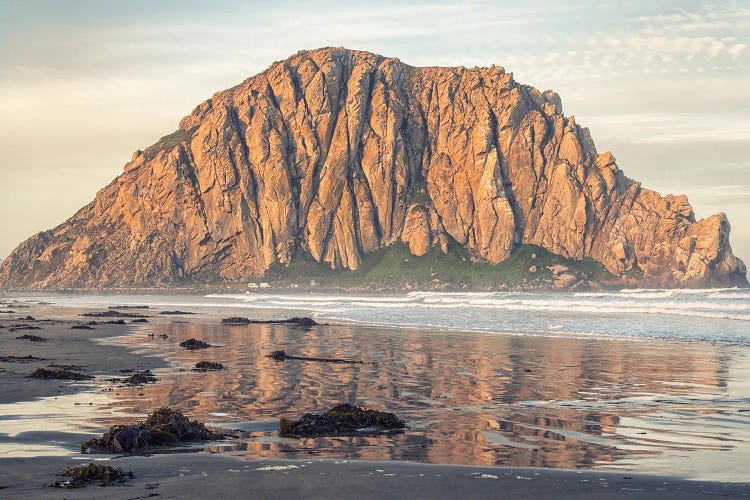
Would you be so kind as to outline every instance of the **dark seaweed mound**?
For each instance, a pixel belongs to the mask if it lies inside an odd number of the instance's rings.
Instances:
[[[51,369],[45,368],[37,368],[30,376],[30,378],[46,380],[87,380],[92,379],[95,377],[67,368],[55,368]]]
[[[212,346],[211,345],[201,340],[192,338],[187,340],[180,343],[179,345],[184,348],[188,350],[194,350],[207,348]]]
[[[306,413],[298,420],[292,420],[284,418],[280,418],[280,425],[279,434],[290,436],[325,436],[356,433],[358,429],[369,428],[376,428],[381,430],[390,429],[401,429],[405,427],[405,422],[392,413],[362,408],[350,404],[344,403],[335,406],[326,412],[321,414]]]
[[[81,445],[81,453],[120,453],[145,451],[157,447],[173,446],[181,443],[205,441],[223,437],[208,430],[203,423],[192,421],[179,410],[163,407],[154,411],[145,421],[132,425],[121,425],[113,426],[99,438],[92,438]]]
[[[207,361],[201,361],[196,364],[194,370],[197,371],[212,371],[221,370],[224,368],[223,364],[215,362]]]
[[[84,487],[88,484],[96,482],[101,486],[107,486],[113,483],[122,483],[129,479],[134,477],[132,472],[123,472],[121,468],[91,463],[90,464],[76,467],[71,467],[63,471],[61,475],[69,477],[69,480],[62,482],[56,481],[49,486],[61,488],[64,487],[72,489]]]

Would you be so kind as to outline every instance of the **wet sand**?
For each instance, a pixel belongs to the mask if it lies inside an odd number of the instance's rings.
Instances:
[[[76,490],[49,488],[49,482],[64,479],[56,474],[74,461],[68,459],[0,459],[0,494],[6,498],[98,498],[129,499],[156,496],[163,498],[289,498],[329,499],[334,498],[398,498],[453,499],[457,498],[572,499],[588,498],[639,499],[648,498],[671,499],[697,499],[724,496],[743,498],[750,496],[750,484],[687,481],[664,477],[609,473],[565,471],[545,469],[473,467],[419,464],[400,462],[336,461],[328,460],[302,461],[276,460],[250,461],[213,454],[194,453],[117,458],[106,463],[133,472],[135,477],[123,485],[106,487],[92,486]]]
[[[80,372],[100,378],[122,376],[121,369],[154,369],[166,366],[166,362],[157,357],[132,356],[132,349],[112,344],[96,342],[92,340],[124,335],[141,323],[123,325],[107,324],[96,318],[76,317],[77,312],[71,312],[65,317],[58,316],[59,312],[51,308],[37,305],[23,308],[13,308],[14,314],[0,314],[0,376],[4,382],[0,386],[0,404],[28,401],[42,397],[54,397],[92,389],[92,383],[88,381],[76,382],[32,379],[28,376],[38,368],[46,368],[52,364],[81,366]],[[31,341],[16,338],[25,335],[41,336],[46,341]],[[76,325],[82,325],[96,320],[98,324],[86,329],[71,329]],[[32,356],[40,360],[20,360],[7,358]],[[27,320],[28,315],[35,319]]]
[[[49,413],[55,401],[66,400],[59,412],[78,415],[81,425],[48,431],[44,412],[27,420],[27,429],[10,437],[6,426],[0,426],[0,497],[139,498],[156,494],[165,498],[204,497],[220,494],[236,497],[251,495],[267,498],[355,498],[491,498],[501,495],[517,498],[702,498],[719,495],[750,496],[748,483],[705,482],[613,472],[418,464],[400,461],[372,461],[355,454],[361,460],[276,460],[263,456],[263,450],[279,453],[263,431],[257,444],[224,442],[208,444],[211,451],[239,451],[240,457],[219,453],[194,452],[114,458],[74,455],[77,445],[112,424],[128,420],[126,413],[141,416],[155,408],[154,402],[168,402],[201,419],[222,408],[215,400],[229,401],[231,405],[247,405],[247,400],[236,401],[231,392],[239,392],[241,386],[231,385],[228,399],[220,390],[228,380],[190,372],[156,385],[119,389],[103,381],[123,368],[143,370],[188,365],[200,356],[239,365],[247,352],[227,349],[228,344],[202,354],[181,352],[177,356],[172,345],[184,337],[200,332],[210,340],[222,328],[199,316],[188,318],[194,324],[174,323],[183,319],[156,317],[157,311],[149,311],[148,331],[170,331],[169,345],[159,344],[145,352],[169,357],[143,356],[143,344],[110,341],[142,325],[96,325],[94,330],[72,330],[70,326],[90,321],[79,316],[81,310],[62,310],[34,304],[0,316],[0,356],[35,356],[45,360],[26,363],[0,362],[0,422],[12,420],[38,397]],[[123,486],[62,491],[47,487],[63,468],[99,460],[134,472],[135,478]],[[319,384],[357,385],[360,379],[343,379],[334,372],[313,373],[302,369],[306,364],[297,366],[292,378],[302,391],[294,406],[319,406],[327,402]],[[34,381],[27,374],[50,363],[79,365],[98,380],[92,382]],[[263,334],[266,345],[293,345],[305,331],[283,326],[260,325],[254,330],[233,330],[237,346],[249,335]],[[401,377],[401,384],[419,363],[419,355],[401,368],[383,375],[383,397],[399,398],[385,378]],[[264,390],[272,396],[287,383],[279,372],[283,368],[272,363],[257,374],[270,377]],[[2,443],[41,443],[54,440],[58,448],[21,452]],[[433,391],[437,401],[452,397],[448,390],[458,394],[458,384],[447,388],[438,385]],[[526,376],[534,386],[522,385],[523,391],[539,391],[545,383],[538,373]],[[428,359],[430,374],[449,375],[438,359]],[[38,335],[49,339],[41,343],[15,339],[22,334]],[[328,453],[351,456],[351,449],[337,449],[324,440]],[[36,325],[42,329],[9,331],[12,324]],[[306,354],[330,354],[314,343]],[[258,353],[245,361],[259,365],[264,360]],[[199,382],[201,393],[191,393],[185,388]],[[431,404],[411,411],[413,415],[428,411]],[[426,347],[408,340],[415,353]],[[364,449],[372,446],[366,441],[353,443]],[[372,369],[388,363],[388,359],[379,359]],[[335,355],[350,356],[355,353],[344,350]],[[484,373],[487,379],[497,377],[492,371]],[[37,320],[18,320],[31,314]],[[470,356],[469,363],[483,363]],[[110,338],[103,343],[91,339]],[[305,446],[292,456],[300,456]],[[343,343],[352,341],[344,334]],[[518,373],[529,373],[521,366]]]

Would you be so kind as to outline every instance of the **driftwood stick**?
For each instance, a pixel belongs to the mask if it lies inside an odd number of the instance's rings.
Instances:
[[[273,360],[281,362],[287,359],[290,359],[306,361],[325,362],[347,364],[360,364],[364,362],[360,360],[351,360],[335,358],[329,358],[309,357],[288,355],[282,350],[278,351],[274,351],[265,357],[273,359]]]

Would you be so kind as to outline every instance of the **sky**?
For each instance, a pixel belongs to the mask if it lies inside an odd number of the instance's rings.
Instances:
[[[228,88],[302,49],[342,46],[394,57],[414,66],[504,66],[520,82],[542,89],[553,89],[561,95],[565,113],[590,130],[599,152],[611,150],[625,174],[662,193],[687,194],[699,219],[724,210],[733,226],[730,240],[736,255],[750,261],[750,13],[750,1],[528,1],[320,2],[214,1],[0,0],[0,259],[34,233],[57,226],[93,199],[97,191],[117,176],[136,149],[142,149],[175,130],[180,119],[214,92]]]

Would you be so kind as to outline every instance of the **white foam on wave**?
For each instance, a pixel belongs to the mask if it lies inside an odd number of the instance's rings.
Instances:
[[[329,314],[333,308],[339,311],[349,308],[359,308],[397,311],[411,308],[432,309],[462,309],[528,311],[597,314],[640,314],[696,317],[750,321],[750,295],[733,288],[706,290],[640,290],[623,292],[589,292],[573,294],[559,294],[500,292],[412,292],[399,296],[376,296],[333,294],[261,294],[240,295],[216,294],[207,296],[223,300],[227,299],[241,301],[245,307],[292,309],[309,309]],[[723,296],[717,300],[710,295],[728,293],[734,294],[730,300]]]

